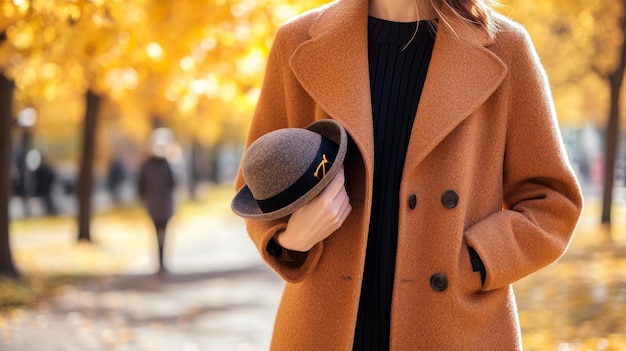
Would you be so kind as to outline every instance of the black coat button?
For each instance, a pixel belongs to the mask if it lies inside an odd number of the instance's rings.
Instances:
[[[411,194],[409,198],[409,205],[410,209],[414,209],[416,207],[417,199],[416,195],[415,194]]]
[[[453,208],[458,204],[459,198],[458,194],[453,190],[447,190],[442,194],[441,199],[443,206],[449,209]]]
[[[448,283],[447,278],[444,274],[438,273],[431,275],[430,282],[430,284],[433,289],[437,291],[444,291],[447,287]]]

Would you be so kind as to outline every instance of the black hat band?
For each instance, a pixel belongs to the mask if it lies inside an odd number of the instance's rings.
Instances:
[[[306,171],[290,186],[278,194],[266,199],[255,199],[260,209],[265,213],[276,211],[294,202],[314,187],[323,177],[334,161],[338,151],[338,145],[328,138],[321,136],[321,142],[313,161]]]

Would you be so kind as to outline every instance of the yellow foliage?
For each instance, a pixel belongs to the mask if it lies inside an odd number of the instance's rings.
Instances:
[[[147,124],[156,114],[173,125],[185,125],[173,121],[200,114],[204,124],[215,125],[236,122],[244,131],[248,124],[261,84],[266,59],[277,27],[297,14],[326,2],[319,0],[294,1],[262,0],[212,0],[206,1],[110,0],[71,2],[60,0],[31,2],[4,2],[0,7],[0,30],[6,29],[7,40],[0,46],[0,69],[17,82],[15,109],[30,106],[41,106],[57,99],[79,98],[90,88],[116,104],[122,118],[134,115],[133,120],[122,122],[131,137],[138,129],[134,124]],[[591,2],[580,0],[547,0],[543,1],[504,0],[500,11],[524,24],[530,33],[549,76],[560,121],[566,124],[580,124],[587,120],[603,121],[609,95],[603,75],[615,68],[618,42],[623,38],[618,23],[623,10],[619,2]],[[214,113],[202,107],[206,100],[212,105],[219,101],[219,113]],[[202,133],[212,135],[209,139],[220,138],[219,133]],[[52,118],[42,114],[41,119]],[[140,123],[137,118],[147,120]]]
[[[618,49],[623,36],[620,26],[620,18],[624,12],[622,2],[614,1],[554,0],[531,1],[521,0],[504,0],[501,12],[522,23],[531,35],[548,74],[552,86],[561,123],[579,125],[587,120],[599,122],[606,119],[608,104],[608,91],[606,77],[616,66],[619,53]]]

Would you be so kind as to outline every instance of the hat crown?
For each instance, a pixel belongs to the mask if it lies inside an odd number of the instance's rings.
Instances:
[[[348,149],[348,134],[340,123],[331,119],[321,119],[313,122],[304,129],[296,128],[286,128],[276,129],[261,136],[247,148],[241,161],[241,173],[246,183],[237,192],[230,205],[234,213],[244,218],[263,220],[275,220],[289,216],[315,197],[332,181],[342,168]]]
[[[309,130],[298,128],[282,128],[266,134],[262,136],[250,145],[244,157],[242,164],[242,174],[255,199],[261,200],[270,198],[282,192],[298,180],[310,166],[314,160],[322,140],[322,135]]]

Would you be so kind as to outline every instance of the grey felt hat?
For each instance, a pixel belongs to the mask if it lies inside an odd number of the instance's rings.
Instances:
[[[231,203],[232,212],[242,217],[263,220],[271,220],[288,216],[319,194],[330,182],[341,168],[347,151],[347,133],[340,123],[330,119],[323,119],[315,122],[305,128],[284,128],[275,130],[262,136],[252,143],[243,155],[241,170],[246,184],[237,192]]]

